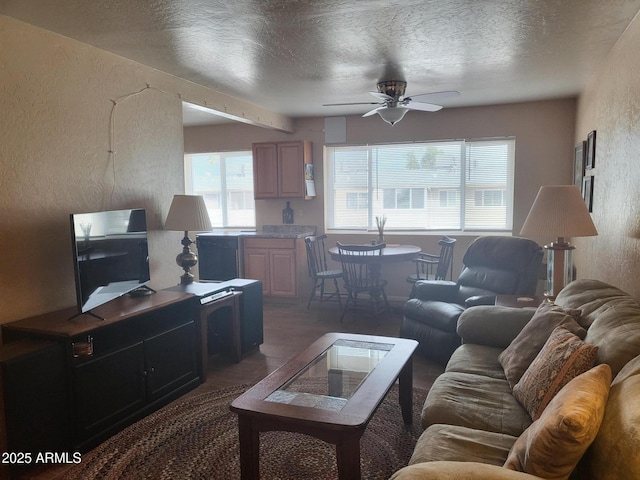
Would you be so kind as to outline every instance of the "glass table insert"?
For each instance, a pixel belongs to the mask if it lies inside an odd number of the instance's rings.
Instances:
[[[266,397],[264,401],[316,408],[327,410],[340,411],[348,402],[369,375],[384,358],[394,345],[385,343],[367,342],[342,339],[335,342],[286,383]]]

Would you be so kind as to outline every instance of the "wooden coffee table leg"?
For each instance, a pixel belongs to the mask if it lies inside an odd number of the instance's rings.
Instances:
[[[240,457],[241,477],[242,480],[259,480],[259,431],[254,429],[251,417],[240,415],[238,416]]]
[[[399,400],[402,412],[403,419],[405,424],[411,424],[413,419],[413,365],[412,358],[411,356],[399,374]]]
[[[344,434],[342,441],[336,445],[336,453],[338,473],[339,480],[356,480],[361,478],[360,455],[360,438],[361,434],[355,433],[357,434]]]

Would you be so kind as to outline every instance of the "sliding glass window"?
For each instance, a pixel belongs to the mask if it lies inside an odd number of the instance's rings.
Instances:
[[[386,231],[407,231],[434,230],[457,231],[510,231],[512,227],[514,158],[515,138],[471,140],[337,147],[325,147],[325,210],[327,230],[375,230],[375,216],[387,216]]]
[[[256,223],[255,212],[255,204],[253,190],[253,163],[251,151],[238,151],[236,152],[189,154],[185,154],[185,189],[187,194],[204,196],[211,222],[214,227],[255,227]]]

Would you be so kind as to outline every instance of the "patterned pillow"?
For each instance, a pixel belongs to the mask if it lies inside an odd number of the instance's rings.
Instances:
[[[571,332],[582,338],[586,337],[586,332],[577,322],[581,314],[580,310],[566,310],[557,305],[549,303],[542,303],[530,320],[506,349],[498,357],[511,388],[513,389],[533,360],[534,360],[555,327],[563,325]]]
[[[564,327],[556,327],[551,334],[539,353],[513,389],[513,395],[527,410],[534,421],[538,419],[550,401],[570,380],[592,368],[595,362],[598,347],[584,343],[580,338],[570,332]]]
[[[603,418],[611,382],[611,368],[606,364],[601,364],[570,381],[551,401],[538,420],[534,421],[514,443],[503,467],[513,470],[525,472],[549,480],[566,480],[579,462],[582,456],[596,436]]]

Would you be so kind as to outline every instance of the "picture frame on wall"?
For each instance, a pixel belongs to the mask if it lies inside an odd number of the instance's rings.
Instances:
[[[574,165],[574,184],[580,188],[582,188],[583,178],[585,174],[585,167],[586,141],[582,141],[577,145],[575,146]]]
[[[595,167],[596,138],[596,131],[594,130],[589,133],[587,137],[586,154],[586,159],[585,163],[586,169],[591,169]]]
[[[582,183],[582,190],[583,198],[587,207],[589,212],[593,212],[593,202],[594,180],[594,176],[584,176]]]

